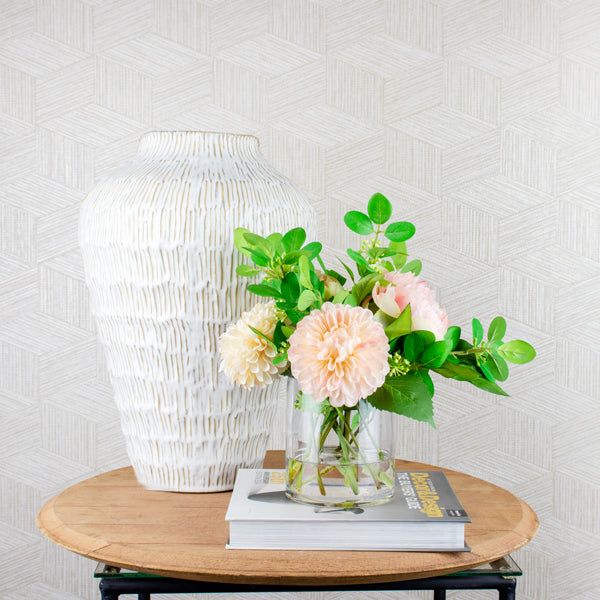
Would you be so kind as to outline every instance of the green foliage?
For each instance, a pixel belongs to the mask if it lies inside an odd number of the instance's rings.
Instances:
[[[398,317],[385,328],[385,332],[389,340],[393,340],[407,335],[411,333],[411,326],[412,322],[411,315],[411,308],[409,304]]]
[[[411,272],[415,275],[419,275],[422,269],[422,264],[420,260],[413,260],[406,264],[402,267],[401,272]]]
[[[347,227],[352,231],[361,235],[369,235],[374,232],[373,223],[369,216],[359,211],[348,211],[344,217],[344,221]]]
[[[430,388],[418,372],[412,372],[399,377],[388,377],[382,386],[373,393],[368,399],[369,403],[380,410],[384,410],[398,414],[420,421],[426,422],[435,427],[433,416],[433,395],[430,391]]]
[[[444,338],[452,343],[452,350],[455,349],[459,342],[461,333],[461,329],[456,326],[450,326],[447,330],[445,334]]]
[[[507,327],[505,319],[501,316],[497,316],[491,321],[488,331],[488,338],[489,342],[501,342],[506,332],[506,327]]]
[[[411,272],[418,276],[423,266],[418,259],[408,260],[407,242],[415,233],[414,224],[403,221],[392,221],[393,204],[382,194],[376,193],[369,199],[365,212],[353,210],[345,214],[344,223],[353,232],[361,236],[360,247],[347,249],[347,261],[340,260],[343,274],[326,267],[321,257],[322,243],[307,240],[306,231],[300,226],[283,233],[275,232],[263,237],[243,228],[237,228],[234,233],[234,245],[250,264],[237,265],[236,274],[242,277],[257,278],[247,286],[247,290],[261,297],[273,299],[281,314],[271,337],[251,327],[254,333],[276,350],[275,365],[286,361],[290,338],[299,322],[314,309],[319,309],[325,301],[363,307],[371,311],[375,320],[383,327],[390,344],[389,360],[390,371],[383,385],[367,399],[374,407],[435,425],[433,418],[434,385],[431,374],[468,383],[490,393],[507,395],[499,385],[509,377],[508,363],[523,364],[533,360],[536,352],[531,345],[521,340],[503,341],[507,328],[506,320],[500,316],[493,319],[486,332],[481,320],[472,319],[472,339],[461,339],[461,328],[450,325],[442,339],[437,339],[431,331],[413,329],[412,315],[414,311],[409,304],[396,319],[386,314],[375,305],[372,294],[375,286],[390,285],[384,276],[385,271]],[[350,453],[348,429],[341,426],[347,416],[326,402],[316,403],[302,400],[299,405],[302,410],[323,412],[322,434],[335,431],[340,439],[340,452]],[[357,412],[349,426],[350,432],[361,427]],[[347,484],[353,486],[352,472],[341,472]]]
[[[524,364],[534,359],[536,355],[534,348],[526,342],[521,340],[515,340],[504,343],[497,348],[497,353],[499,356],[512,363],[519,364]]]
[[[445,362],[452,348],[452,342],[447,340],[443,340],[434,343],[425,348],[419,358],[419,360],[424,367],[431,368],[441,367]]]
[[[483,327],[481,323],[478,319],[474,318],[472,321],[473,345],[476,346],[483,340],[484,336],[484,332]]]
[[[390,201],[386,197],[379,193],[375,193],[368,202],[367,212],[370,219],[374,224],[384,224],[391,218],[392,212],[392,206]]]
[[[389,225],[384,232],[385,237],[392,242],[405,242],[414,236],[416,230],[414,224],[407,222],[397,222]]]
[[[306,233],[304,229],[300,227],[291,230],[282,236],[282,242],[284,250],[287,253],[300,249],[304,243],[306,238]]]
[[[243,277],[250,277],[258,275],[260,272],[260,270],[245,264],[236,266],[236,274],[237,274]]]

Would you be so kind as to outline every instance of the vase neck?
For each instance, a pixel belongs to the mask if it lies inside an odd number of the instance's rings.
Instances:
[[[223,133],[212,133],[196,131],[157,131],[146,134],[141,138],[138,148],[138,156],[152,157],[169,156],[190,156],[224,158],[231,157],[256,159],[260,157],[258,140],[255,136]]]

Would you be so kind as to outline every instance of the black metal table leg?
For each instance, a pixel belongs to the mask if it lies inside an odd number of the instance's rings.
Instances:
[[[506,583],[506,586],[499,589],[499,600],[516,600],[516,579],[505,579]]]
[[[434,600],[446,600],[446,589],[437,588],[435,589],[434,590]]]

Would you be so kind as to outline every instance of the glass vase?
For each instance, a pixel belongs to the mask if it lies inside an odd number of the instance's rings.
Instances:
[[[364,505],[382,503],[392,498],[394,491],[394,448],[395,414],[378,410],[365,400],[360,400],[355,407],[332,407],[328,401],[318,402],[301,390],[296,379],[289,376],[287,384],[288,422],[286,457],[286,495],[297,502],[327,506],[349,508]]]

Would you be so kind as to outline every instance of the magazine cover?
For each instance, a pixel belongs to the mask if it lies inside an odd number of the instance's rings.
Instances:
[[[447,522],[463,523],[471,521],[454,493],[443,471],[396,471],[396,485],[394,497],[386,503],[370,506],[348,508],[314,506],[296,503],[285,496],[285,470],[241,469],[238,473],[230,504],[226,516],[226,520],[241,520],[330,521],[334,520],[359,522],[366,521]]]

